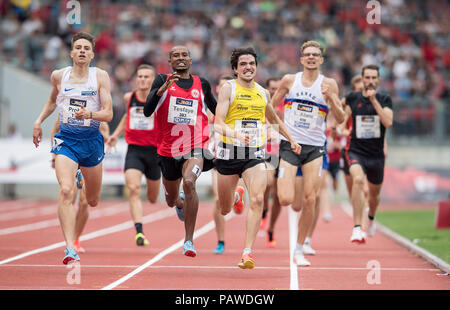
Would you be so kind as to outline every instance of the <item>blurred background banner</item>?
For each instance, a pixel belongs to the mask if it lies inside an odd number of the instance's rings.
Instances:
[[[375,1],[315,0],[284,1],[280,0],[214,0],[208,1],[192,0],[176,1],[172,0],[120,1],[107,0],[84,1],[10,1],[0,0],[0,136],[4,139],[0,146],[0,181],[5,184],[5,174],[11,175],[11,168],[20,163],[14,173],[21,173],[22,169],[31,169],[36,175],[27,181],[32,182],[54,179],[54,173],[49,167],[49,145],[42,144],[37,151],[32,144],[32,125],[50,94],[49,78],[52,70],[70,65],[69,48],[72,35],[81,30],[92,33],[96,38],[94,65],[106,70],[111,77],[114,117],[110,124],[111,132],[115,129],[125,110],[123,94],[133,89],[133,76],[138,65],[144,63],[152,64],[158,72],[169,73],[168,51],[175,44],[185,44],[190,50],[193,61],[192,73],[208,78],[213,88],[221,75],[231,75],[229,59],[232,48],[242,45],[254,45],[259,57],[257,81],[264,85],[267,78],[301,70],[299,63],[299,50],[301,43],[307,40],[318,40],[326,46],[325,61],[322,67],[323,73],[338,80],[341,98],[350,91],[350,79],[360,73],[363,66],[372,63],[380,65],[380,91],[388,92],[393,98],[394,124],[388,131],[388,154],[383,199],[401,199],[434,200],[449,196],[450,160],[450,47],[449,24],[450,8],[448,1],[396,0]],[[119,155],[110,154],[105,161],[105,183],[116,179],[107,177],[109,173],[118,175],[117,183],[122,184],[123,178],[118,171]],[[56,112],[43,123],[44,139],[49,139]],[[377,12],[369,3],[380,3]],[[26,141],[19,146],[11,141]],[[35,165],[43,166],[41,171]]]

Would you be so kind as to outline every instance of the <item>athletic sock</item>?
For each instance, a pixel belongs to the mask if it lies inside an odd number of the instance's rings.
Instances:
[[[295,249],[295,251],[300,251],[301,253],[303,249],[303,245],[298,243],[297,242]]]
[[[143,230],[142,223],[135,223],[135,227],[136,231],[137,234],[142,233],[143,233]]]
[[[218,244],[219,245],[224,245],[224,241],[220,241],[219,239]]]
[[[268,237],[269,241],[273,241],[273,232],[270,231],[266,232],[268,233]]]
[[[375,218],[375,216],[372,216],[368,215],[369,220],[373,221]]]
[[[263,209],[262,217],[263,219],[267,217],[266,216],[268,210],[267,209]]]
[[[310,244],[311,240],[311,238],[310,237],[306,237],[304,243],[305,244]]]
[[[244,248],[243,252],[243,256],[251,253],[251,249],[249,248]]]

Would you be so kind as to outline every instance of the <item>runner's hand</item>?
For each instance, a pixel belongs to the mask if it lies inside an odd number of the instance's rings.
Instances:
[[[292,150],[295,154],[299,155],[301,152],[302,147],[297,143],[294,141],[290,141]]]
[[[157,92],[158,97],[159,96],[163,96],[162,95],[171,85],[179,80],[180,76],[178,73],[174,73],[167,77],[167,78],[166,82],[161,86]]]
[[[106,140],[105,144],[109,146],[110,147],[115,147],[116,143],[117,145],[118,138],[116,136],[112,135]]]
[[[250,144],[254,137],[255,136],[250,134],[237,132],[237,138],[240,142],[246,146],[250,145]]]
[[[34,124],[33,129],[33,142],[37,149],[37,146],[38,148],[40,142],[42,139],[42,129],[40,125],[41,124]]]
[[[75,118],[80,120],[82,119],[86,119],[90,118],[90,111],[89,111],[83,106],[81,106],[80,110],[74,113]]]

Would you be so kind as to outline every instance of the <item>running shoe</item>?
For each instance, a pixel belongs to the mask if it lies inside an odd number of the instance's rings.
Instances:
[[[189,240],[184,243],[183,252],[183,254],[190,257],[196,257],[196,253],[197,253],[195,249],[194,248],[192,241],[189,241]]]
[[[373,237],[375,235],[376,229],[376,224],[375,220],[369,220],[369,223],[367,231],[367,235],[371,237]]]
[[[78,189],[81,189],[82,187],[81,180],[82,182],[83,176],[80,169],[78,169],[76,173],[76,185]]]
[[[251,253],[243,255],[241,260],[238,265],[239,268],[244,269],[253,269],[255,265],[253,258]]]
[[[307,260],[305,258],[303,252],[299,250],[295,250],[294,253],[293,262],[298,266],[309,266],[312,264]]]
[[[178,217],[180,221],[184,221],[184,215],[183,208],[178,208],[176,205],[175,207],[177,214]],[[183,200],[185,200],[185,196],[184,192],[180,192],[180,195],[179,193],[181,200],[185,201]]]
[[[363,244],[366,242],[366,233],[359,227],[354,227],[353,230],[352,235],[350,240],[352,243]]]
[[[76,240],[74,243],[74,250],[78,253],[82,254],[85,253],[85,249],[80,245],[79,240]]]
[[[332,218],[332,214],[330,213],[325,213],[323,217],[323,220],[326,222],[331,222]]]
[[[215,250],[214,249],[214,254],[224,254],[225,248],[224,244],[222,243],[218,243],[218,244]]]
[[[233,206],[234,210],[236,214],[241,214],[244,208],[244,188],[240,186],[238,186],[235,191],[235,195],[236,193],[238,196],[238,200],[237,198]]]
[[[141,233],[137,233],[135,237],[135,241],[137,246],[145,246],[149,245],[149,243],[144,234]]]
[[[66,265],[80,260],[80,259],[76,251],[73,249],[69,247],[65,249],[65,257],[64,257],[62,262]]]
[[[316,251],[312,248],[310,244],[307,244],[305,243],[302,248],[302,253],[305,255],[315,255],[316,253]]]

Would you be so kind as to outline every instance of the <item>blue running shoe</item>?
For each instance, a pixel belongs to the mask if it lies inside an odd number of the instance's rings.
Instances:
[[[78,189],[81,189],[82,187],[81,181],[83,178],[83,176],[80,169],[78,169],[76,173],[76,185]]]
[[[80,259],[76,251],[73,249],[69,247],[65,249],[65,256],[63,259],[63,264],[68,265],[66,264],[72,263],[76,261],[79,261]]]
[[[184,215],[183,208],[178,208],[176,205],[175,207],[177,214],[177,215],[181,222],[182,220],[184,223]],[[183,200],[184,202],[185,196],[184,192],[180,192],[180,196],[181,200]]]
[[[224,254],[225,246],[224,248],[224,243],[220,242],[219,242],[215,250],[214,249],[214,254]]]
[[[183,254],[190,257],[195,257],[196,255],[196,250],[194,248],[192,241],[187,241],[184,243]]]

